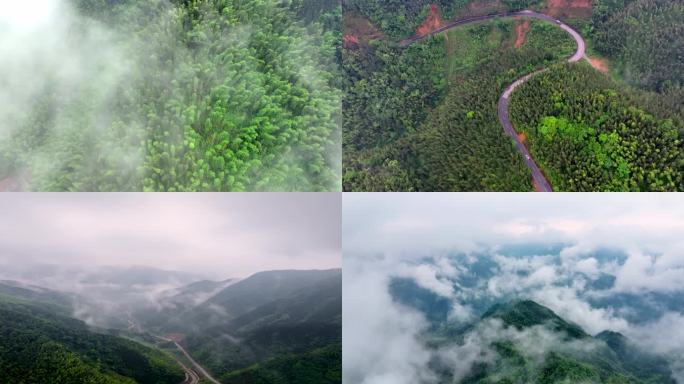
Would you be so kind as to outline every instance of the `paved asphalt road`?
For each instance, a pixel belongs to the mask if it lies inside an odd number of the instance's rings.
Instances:
[[[498,105],[498,115],[505,132],[516,142],[516,146],[523,156],[525,163],[530,170],[535,184],[539,191],[546,192],[551,192],[552,188],[531,156],[527,148],[518,136],[510,121],[509,114],[509,100],[510,96],[515,89],[533,76],[544,72],[548,69],[543,69],[524,76],[517,80],[506,89],[500,98]],[[495,18],[512,17],[523,17],[534,18],[544,20],[555,24],[568,33],[573,37],[577,44],[577,51],[567,60],[570,62],[577,62],[585,57],[586,44],[580,34],[567,25],[556,19],[547,15],[527,10],[525,11],[513,12],[475,17],[452,22],[437,30],[428,35],[415,37],[400,42],[399,45],[403,47],[407,46],[424,39],[431,35],[441,33],[460,26]]]
[[[153,336],[158,339],[173,343],[177,349],[179,349],[185,356],[193,365],[195,369],[201,373],[204,377],[210,381],[215,384],[222,384],[212,377],[202,366],[197,363],[179,343],[171,339],[165,337],[157,336]],[[180,384],[198,384],[200,379],[199,375],[192,369],[190,369],[183,364],[180,360],[177,360],[178,364],[182,367],[185,372],[186,377],[184,382]]]

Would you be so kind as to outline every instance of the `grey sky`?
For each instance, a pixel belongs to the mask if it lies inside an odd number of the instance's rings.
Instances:
[[[277,269],[318,269],[339,267],[341,263],[340,236],[340,195],[333,193],[297,193],[149,194],[44,194],[2,194],[0,201],[0,264],[52,264],[86,266],[114,265],[119,266],[137,265],[192,272],[215,278],[242,277],[258,271]]]
[[[408,252],[457,248],[464,250],[475,248],[480,244],[499,244],[509,242],[550,241],[577,241],[587,246],[601,242],[602,246],[616,244],[621,247],[648,246],[684,249],[684,198],[677,194],[574,194],[570,193],[550,194],[509,193],[465,194],[344,194],[343,238],[345,251],[369,253],[378,252]]]

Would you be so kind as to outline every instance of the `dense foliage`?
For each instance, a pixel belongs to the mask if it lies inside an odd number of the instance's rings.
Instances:
[[[22,384],[62,383],[67,384],[179,384],[185,375],[171,358],[156,351],[131,341],[107,334],[94,333],[82,322],[66,315],[61,308],[48,305],[26,302],[2,296],[0,300],[0,382]]]
[[[667,363],[662,357],[650,354],[641,350],[619,333],[611,332],[603,332],[595,337],[589,335],[576,325],[567,322],[547,308],[532,301],[516,301],[497,305],[485,313],[479,323],[484,323],[493,319],[500,320],[504,327],[514,328],[521,333],[534,327],[540,327],[556,335],[557,341],[544,347],[538,341],[528,345],[538,347],[541,351],[546,348],[542,355],[531,354],[519,343],[525,343],[523,333],[513,338],[503,336],[494,340],[489,347],[495,352],[495,357],[473,369],[471,373],[460,382],[464,384],[507,383],[528,383],[543,384],[566,383],[606,383],[641,384],[652,383],[671,384],[675,383]],[[458,340],[473,328],[467,327],[454,337]],[[449,373],[445,373],[444,383],[451,382]]]
[[[462,17],[472,14],[483,14],[533,8],[542,3],[538,0],[505,0],[499,3],[493,2],[487,7],[470,7],[471,0],[414,0],[410,1],[402,0],[348,0],[345,7],[345,11],[357,11],[369,18],[379,28],[389,36],[395,39],[400,39],[408,37],[414,34],[417,28],[427,16],[432,5],[436,5],[442,16],[446,20],[457,16]]]
[[[88,54],[89,70],[79,75],[79,83],[46,81],[27,112],[12,122],[17,127],[9,137],[0,140],[0,179],[24,172],[34,190],[158,190],[162,191],[333,190],[340,189],[340,94],[336,86],[340,35],[340,6],[331,1],[217,0],[179,1],[133,1],[75,0],[79,14],[70,30],[69,41],[77,50],[92,49],[93,26],[114,36],[96,43],[116,45],[118,57]]]
[[[673,92],[684,88],[684,3],[678,0],[599,0],[595,6],[592,39],[597,51],[611,58],[614,72],[629,83],[643,88],[660,92]],[[680,96],[679,107],[684,109],[684,102]]]
[[[275,358],[239,371],[224,375],[220,381],[227,384],[339,384],[342,380],[341,363],[342,355],[342,344],[332,344],[332,345],[299,355],[287,355]]]
[[[344,102],[344,172],[343,184],[345,190],[419,190],[436,191],[459,190],[489,190],[512,191],[532,189],[528,171],[510,139],[504,133],[497,116],[497,103],[502,90],[519,76],[556,61],[573,51],[574,43],[565,33],[547,23],[532,20],[524,45],[514,49],[514,20],[497,20],[486,23],[454,29],[446,36],[438,36],[401,49],[384,42],[374,42],[369,49],[345,50],[344,67],[349,82]]]
[[[145,328],[160,334],[184,334],[183,345],[193,358],[224,383],[258,383],[266,381],[272,383],[340,383],[339,374],[341,370],[342,294],[341,270],[336,270],[322,271],[272,271],[258,273],[215,292],[210,283],[196,284],[189,288],[193,291],[207,289],[214,292],[206,301],[183,307],[169,304],[177,300],[172,298],[161,305],[172,307],[174,311],[140,313],[136,314]]]
[[[561,65],[530,80],[514,93],[511,100],[511,115],[516,129],[526,133],[530,149],[538,163],[556,190],[579,191],[616,191],[677,190],[683,188],[682,172],[684,167],[678,128],[673,120],[656,117],[622,93],[612,81],[586,65]]]

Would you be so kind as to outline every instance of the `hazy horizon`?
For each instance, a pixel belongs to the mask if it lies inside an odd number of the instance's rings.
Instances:
[[[282,194],[10,194],[0,201],[0,231],[5,235],[0,241],[0,278],[11,278],[13,272],[53,265],[65,270],[92,270],[101,267],[149,267],[169,271],[178,271],[211,279],[244,278],[261,271],[295,269],[324,269],[341,268],[340,219],[340,202],[337,194]]]

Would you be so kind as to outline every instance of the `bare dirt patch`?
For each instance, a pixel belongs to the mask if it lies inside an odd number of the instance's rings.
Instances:
[[[547,4],[546,13],[552,16],[562,18],[582,18],[586,19],[591,17],[592,9],[592,5],[591,0],[548,0]]]
[[[609,71],[609,67],[607,61],[604,59],[596,57],[588,57],[590,64],[597,70],[603,73],[608,73]]]
[[[417,36],[424,36],[435,31],[443,26],[443,21],[442,21],[438,7],[436,4],[432,4],[430,8],[430,12],[427,17],[421,25],[417,28],[416,33]]]
[[[501,0],[482,0],[480,1],[475,1],[468,4],[468,9],[471,13],[476,14],[482,14],[488,12],[492,10],[498,10],[502,8]]]
[[[369,41],[383,39],[385,38],[384,34],[377,29],[368,19],[356,12],[349,12],[344,14],[343,21],[343,29],[344,33],[343,38],[343,43],[345,48],[354,48],[362,45],[366,45]]]
[[[515,48],[520,48],[526,41],[526,34],[528,30],[529,32],[530,26],[530,20],[525,20],[525,21],[517,23],[515,26],[516,39],[514,44]]]

